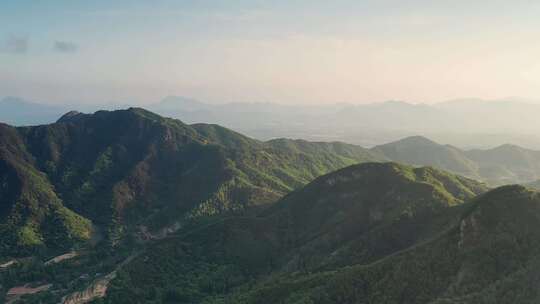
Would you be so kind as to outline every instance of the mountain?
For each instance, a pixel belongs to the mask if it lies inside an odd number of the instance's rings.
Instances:
[[[470,177],[479,178],[477,164],[473,161],[467,158],[462,151],[457,148],[451,146],[438,144],[424,137],[418,136],[413,136],[398,141],[375,147],[372,150],[386,156],[388,158],[398,162],[417,165],[429,165]]]
[[[148,105],[149,109],[166,116],[171,116],[189,122],[217,123],[254,137],[265,140],[278,137],[299,138],[316,141],[342,141],[367,146],[373,146],[420,134],[440,142],[446,142],[458,147],[484,149],[510,143],[540,150],[540,137],[537,135],[540,127],[536,118],[540,112],[540,107],[536,101],[509,98],[501,100],[460,99],[434,104],[416,104],[400,101],[390,101],[367,104],[290,105],[283,105],[276,103],[229,103],[211,104],[180,97],[169,97],[159,103]]]
[[[486,168],[502,168],[525,177],[536,156],[535,152],[509,145],[487,150],[465,151],[417,136],[371,149],[340,143],[282,139],[261,142],[217,125],[184,123],[138,108],[114,111],[99,111],[91,115],[70,111],[51,124],[27,127],[0,126],[0,274],[0,301],[30,303],[264,303],[535,303],[540,261],[540,194],[520,186],[505,186],[489,191],[487,184],[421,164],[430,163],[490,180]],[[411,165],[385,161],[396,159]]]
[[[448,145],[442,145],[420,136],[414,136],[390,143],[374,147],[371,151],[394,161],[416,165],[429,165],[472,178],[484,181],[493,186],[515,183],[527,183],[540,178],[540,151],[531,150],[508,144],[489,149],[464,150]]]
[[[166,113],[170,116],[175,116],[180,115],[184,112],[192,112],[210,110],[212,106],[191,98],[182,97],[176,96],[168,96],[152,107],[153,110],[157,113]]]
[[[4,125],[0,125],[0,176],[1,186],[0,193],[1,219],[0,230],[3,236],[0,242],[0,252],[12,251],[15,247],[21,254],[28,254],[30,249],[48,246],[63,249],[71,248],[76,241],[86,241],[90,239],[92,230],[91,221],[77,214],[64,206],[46,175],[35,167],[33,158],[27,149],[23,140],[19,135],[17,129]]]
[[[540,178],[540,151],[529,150],[518,146],[506,144],[489,150],[472,150],[464,152],[468,157],[479,164],[479,174],[491,180],[495,180],[499,184],[521,182],[529,182]]]
[[[317,290],[324,291],[325,283],[333,282],[334,278],[352,270],[378,264],[438,238],[459,225],[462,216],[471,210],[470,204],[463,204],[487,190],[483,184],[427,167],[415,168],[394,163],[368,163],[348,167],[318,178],[303,188],[291,193],[256,217],[238,217],[228,218],[157,243],[127,265],[111,284],[104,303],[127,303],[125,299],[146,299],[140,303],[184,302],[207,303],[322,303]],[[326,303],[350,303],[336,298]],[[332,292],[341,292],[342,288],[337,288]]]
[[[327,144],[285,140],[266,143],[254,140],[219,126],[202,124],[187,125],[177,120],[169,119],[139,108],[115,111],[99,111],[94,114],[69,112],[53,124],[18,128],[2,125],[0,132],[0,165],[2,177],[1,216],[0,224],[6,236],[0,241],[3,255],[50,249],[61,250],[88,240],[96,232],[114,245],[137,228],[155,231],[172,226],[177,227],[190,219],[226,212],[244,212],[252,207],[269,203],[325,173],[359,162],[376,160],[376,155],[360,147],[338,143]]]
[[[464,99],[432,104],[417,104],[400,101],[391,101],[363,104],[353,104],[339,103],[320,105],[299,104],[291,105],[268,102],[244,102],[210,103],[180,96],[169,96],[158,102],[145,104],[145,107],[158,114],[179,119],[186,123],[208,123],[221,125],[260,140],[267,140],[277,138],[300,138],[312,141],[341,141],[371,147],[398,140],[406,137],[420,135],[442,142],[466,149],[488,149],[508,143],[534,149],[540,149],[539,124],[536,118],[540,112],[540,107],[536,101],[511,98],[496,100]],[[114,110],[130,106],[107,103],[89,105],[75,102],[64,106],[51,106],[30,102],[17,98],[7,98],[5,102],[0,101],[0,122],[16,125],[33,125],[54,122],[57,117],[70,110],[85,112],[92,112],[102,109]]]
[[[38,125],[53,122],[61,115],[67,111],[67,109],[63,107],[47,105],[38,103],[29,102],[19,98],[13,97],[7,97],[0,100],[0,122],[15,125]]]
[[[382,303],[538,303],[537,287],[540,282],[538,275],[540,252],[539,240],[540,212],[540,195],[519,186],[505,186],[482,195],[472,202],[451,229],[445,230],[439,235],[425,242],[419,242],[405,250],[400,251],[371,263],[352,265],[338,269],[300,274],[281,274],[235,297],[235,303],[363,303],[367,302]]]
[[[139,299],[137,303],[165,303],[169,302],[210,303],[441,303],[536,303],[540,298],[537,289],[540,279],[540,194],[520,186],[505,186],[486,192],[481,184],[430,168],[414,168],[391,163],[356,165],[320,177],[305,187],[290,194],[256,218],[230,218],[157,243],[127,265],[111,283],[103,303],[127,303],[125,299]]]

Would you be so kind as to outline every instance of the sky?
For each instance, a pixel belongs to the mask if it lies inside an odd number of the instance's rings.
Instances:
[[[0,96],[17,96],[36,101],[54,103],[153,102],[170,95],[187,96],[211,102],[362,103],[395,100],[429,103],[451,99],[469,97],[492,99],[517,96],[540,99],[540,1],[460,0],[272,0],[199,0],[195,1],[171,0],[106,0],[81,1],[65,0],[0,0]]]

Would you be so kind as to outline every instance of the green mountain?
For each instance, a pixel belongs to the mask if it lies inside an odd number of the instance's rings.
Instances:
[[[526,183],[540,178],[540,151],[529,150],[513,145],[503,145],[492,149],[482,150],[477,149],[467,151],[448,145],[441,145],[421,136],[414,136],[380,146],[374,147],[371,151],[394,161],[421,166],[428,165],[486,182],[493,186],[516,183]]]
[[[537,289],[540,252],[539,234],[540,220],[540,195],[519,186],[505,186],[484,194],[469,204],[452,228],[444,230],[439,236],[373,262],[306,274],[282,274],[234,298],[237,303],[471,303],[537,303],[539,299]]]
[[[485,188],[482,184],[430,168],[415,168],[391,163],[375,164],[370,163],[346,168],[319,178],[303,188],[288,195],[258,217],[228,218],[156,243],[127,265],[109,287],[104,303],[193,303],[426,303],[434,304],[472,303],[537,303],[540,298],[537,287],[540,281],[540,194],[520,186],[504,186],[482,194]]]
[[[394,163],[368,163],[348,167],[318,178],[307,186],[288,195],[256,217],[232,217],[200,227],[154,244],[122,270],[109,288],[105,303],[127,303],[125,299],[140,299],[140,303],[320,303],[313,288],[323,289],[325,281],[352,267],[375,264],[429,242],[459,225],[462,215],[472,209],[464,203],[487,189],[483,184],[428,167],[415,168]],[[337,300],[327,303],[348,303]]]
[[[465,176],[469,176],[473,178],[481,178],[478,174],[478,165],[470,159],[459,149],[451,146],[438,144],[424,137],[418,136],[410,137],[394,142],[373,148],[373,151],[381,153],[391,160],[403,163],[424,166],[433,166],[460,174]]]
[[[465,152],[468,157],[479,164],[479,174],[491,180],[495,183],[501,184],[529,182],[540,178],[540,151],[529,150],[513,145],[504,145],[488,150],[473,150]]]
[[[48,246],[65,249],[73,246],[75,242],[88,240],[91,236],[92,228],[90,221],[65,207],[45,174],[37,169],[34,165],[34,160],[16,129],[5,125],[0,125],[0,207],[1,219],[0,230],[2,234],[0,251],[5,252],[16,247],[20,254],[28,254],[30,249],[44,246]]]
[[[92,115],[70,112],[53,124],[18,128],[2,125],[0,129],[0,201],[0,226],[5,236],[0,241],[3,254],[14,254],[46,249],[64,250],[93,237],[104,238],[113,244],[140,229],[154,231],[173,226],[177,228],[190,219],[227,212],[245,212],[252,207],[276,201],[283,195],[307,183],[322,174],[359,162],[377,160],[375,154],[356,146],[337,143],[321,144],[287,140],[272,141],[267,143],[254,140],[219,126],[202,124],[187,125],[177,120],[167,119],[142,109],[133,108],[119,111],[99,111]]]
[[[464,151],[417,137],[370,149],[336,142],[328,143],[282,139],[260,142],[217,125],[199,124],[188,125],[138,108],[116,111],[99,111],[94,114],[68,113],[52,124],[32,127],[0,126],[0,272],[0,302],[16,303],[232,303],[412,303],[417,304],[537,303],[540,263],[540,194],[520,186],[506,186],[489,191],[487,184],[469,178],[474,177],[496,184],[535,177],[535,152],[508,145],[490,150]],[[450,173],[422,164],[429,164],[455,173]],[[385,162],[390,159],[414,165]],[[510,172],[511,179],[499,172]]]

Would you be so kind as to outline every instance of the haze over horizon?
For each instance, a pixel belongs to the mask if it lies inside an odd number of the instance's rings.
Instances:
[[[113,101],[144,104],[171,95],[188,96],[209,102],[273,102],[290,104],[351,103],[366,103],[396,100],[418,103],[431,103],[470,96],[486,99],[500,99],[509,96],[521,96],[540,101],[540,66],[537,62],[540,4],[529,1],[449,1],[445,3],[425,1],[332,1],[185,1],[94,1],[90,2],[54,1],[40,2],[24,0],[0,3],[0,96],[20,96],[26,99],[56,103],[80,102],[89,103]]]
[[[430,304],[540,304],[540,19],[540,1],[524,0],[332,0],[0,0],[0,304],[348,304],[371,303]]]

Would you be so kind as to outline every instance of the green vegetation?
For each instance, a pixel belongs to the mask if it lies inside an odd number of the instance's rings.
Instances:
[[[368,163],[348,167],[318,178],[307,186],[288,195],[256,217],[232,217],[181,232],[148,248],[144,253],[125,267],[118,279],[112,282],[105,303],[127,303],[125,299],[140,299],[139,303],[193,302],[198,303],[320,303],[324,298],[329,303],[349,303],[325,290],[327,282],[337,285],[327,288],[333,292],[355,288],[355,281],[363,277],[344,278],[351,287],[341,286],[340,277],[357,268],[362,269],[401,254],[421,244],[429,243],[459,225],[461,216],[471,210],[471,204],[463,204],[487,189],[483,184],[431,168],[414,168],[394,163]]]
[[[306,187],[289,195],[259,217],[231,218],[185,232],[151,246],[139,257],[126,266],[117,280],[113,281],[104,303],[147,303],[435,303],[439,304],[476,303],[536,303],[539,295],[536,287],[539,281],[540,237],[540,194],[519,186],[506,186],[481,194],[486,189],[481,184],[430,168],[414,168],[390,163],[352,166],[317,179]],[[461,200],[455,195],[465,195]]]
[[[499,171],[520,172],[522,179],[535,159],[531,153],[506,147],[485,157],[436,144],[419,137],[369,150],[341,143],[320,143],[282,139],[260,142],[216,125],[189,125],[139,109],[88,114],[70,113],[51,125],[17,128],[0,125],[0,262],[0,282],[2,294],[14,286],[52,284],[51,290],[21,297],[19,303],[59,303],[64,295],[90,290],[99,282],[108,287],[106,296],[92,303],[154,303],[416,303],[420,304],[537,303],[540,266],[540,194],[520,186],[505,186],[489,191],[487,184],[430,167],[416,167],[386,161],[391,158],[418,165],[424,162],[480,178]],[[45,263],[68,253],[74,253],[69,259]],[[513,155],[513,160],[504,165],[504,155]]]
[[[503,145],[489,150],[475,150],[465,151],[449,145],[441,145],[421,136],[415,136],[373,148],[371,151],[394,161],[408,164],[424,166],[432,166],[458,174],[483,181],[493,186],[517,183],[527,183],[540,178],[540,152],[526,149],[512,145]]]
[[[330,144],[283,140],[267,142],[259,142],[219,126],[200,124],[189,126],[177,120],[168,119],[142,109],[134,109],[118,111],[100,111],[92,115],[68,113],[55,124],[17,128],[2,125],[0,129],[0,228],[6,236],[1,241],[0,255],[13,255],[45,250],[60,252],[91,239],[93,226],[99,226],[109,244],[116,245],[143,225],[155,232],[172,225],[184,224],[195,219],[229,212],[240,213],[248,212],[252,207],[264,205],[275,201],[285,194],[306,184],[318,176],[354,163],[376,160],[376,156],[360,147],[338,143]]]

